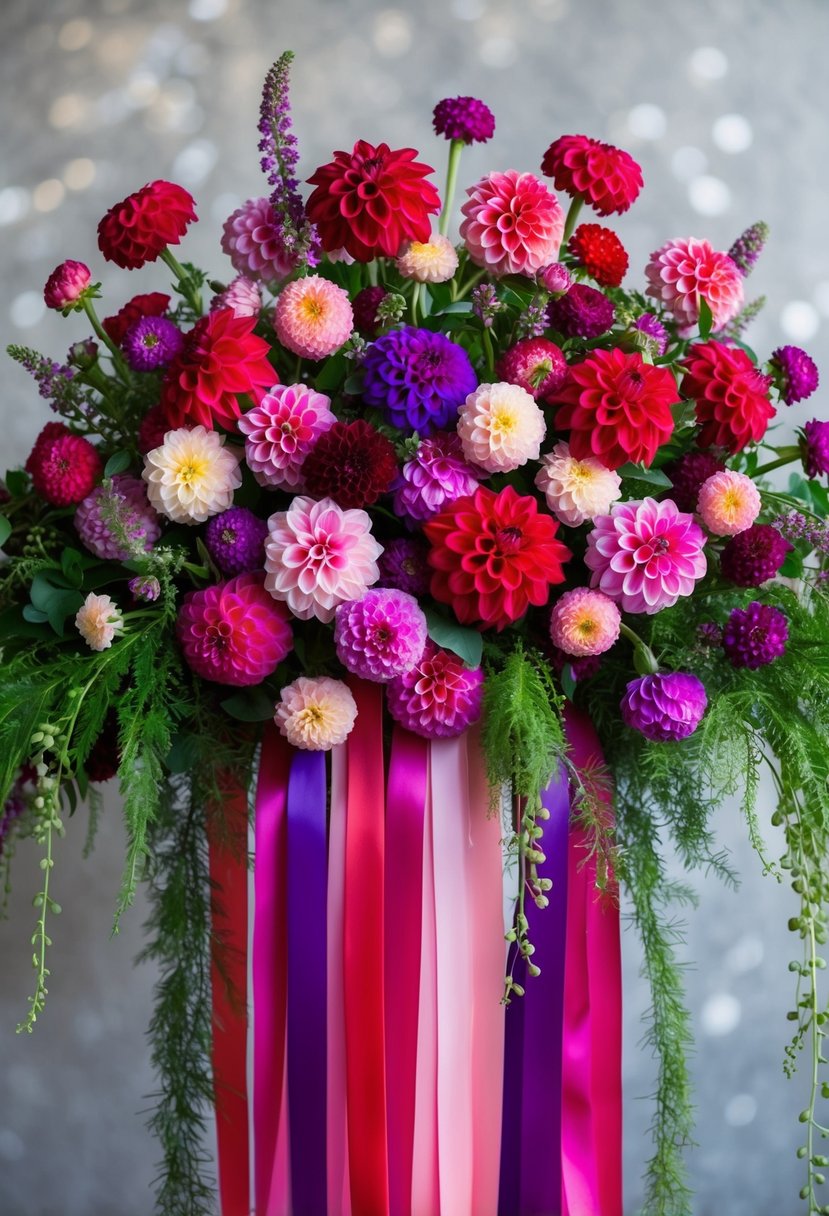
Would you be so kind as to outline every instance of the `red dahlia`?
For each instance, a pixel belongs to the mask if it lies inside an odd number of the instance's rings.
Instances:
[[[409,148],[391,150],[385,142],[376,147],[362,140],[356,143],[352,152],[336,151],[331,162],[319,168],[307,181],[316,187],[307,201],[307,216],[316,226],[323,247],[327,252],[343,248],[359,262],[369,262],[379,255],[396,257],[405,241],[427,242],[431,234],[430,215],[440,210],[439,194],[433,184],[424,180],[432,168],[416,160],[417,152]]]
[[[211,430],[217,423],[233,429],[237,418],[242,415],[237,394],[249,394],[258,402],[263,391],[278,383],[278,375],[268,360],[269,344],[253,333],[257,317],[237,317],[231,309],[220,309],[199,320],[189,333],[183,351],[170,365],[162,387],[160,404],[173,428],[200,424]]]
[[[569,242],[568,249],[578,262],[599,285],[607,287],[619,287],[628,268],[629,262],[628,256],[620,239],[612,230],[597,224],[581,224],[575,231]]]
[[[178,185],[160,180],[148,184],[110,209],[98,224],[98,245],[105,258],[126,269],[136,269],[157,259],[162,250],[172,244],[179,244],[189,224],[196,219],[194,200],[188,192]]]
[[[572,554],[555,536],[559,526],[549,514],[540,513],[536,499],[520,495],[509,485],[497,493],[482,485],[471,495],[455,500],[424,525],[424,532],[431,545],[428,560],[432,568],[431,591],[436,599],[451,606],[460,623],[494,626],[498,631],[522,617],[530,605],[542,606],[547,602],[550,585],[564,582],[562,565]]]
[[[675,427],[671,407],[679,399],[674,375],[667,369],[645,363],[640,353],[626,353],[618,349],[596,350],[581,363],[570,367],[569,379],[556,399],[560,405],[556,418],[556,428],[570,430],[570,453],[579,460],[594,456],[609,468],[615,469],[629,461],[651,464],[660,445],[668,441]]]
[[[35,491],[51,505],[62,507],[79,503],[89,494],[102,475],[103,466],[98,452],[88,440],[72,433],[63,423],[50,422],[42,429],[26,462],[25,469],[30,474]]]
[[[129,328],[143,317],[162,317],[168,310],[170,303],[170,296],[159,291],[135,296],[124,305],[117,314],[103,319],[102,326],[110,339],[119,347]]]
[[[389,489],[397,473],[397,464],[393,444],[363,419],[349,423],[337,422],[326,432],[320,436],[303,463],[301,473],[306,490],[316,499],[331,498],[343,509],[363,508],[376,502],[379,497]]]
[[[643,183],[641,168],[626,151],[583,135],[561,136],[552,144],[544,155],[541,168],[544,174],[553,178],[556,188],[585,201],[600,215],[625,212],[636,199]]]
[[[707,343],[694,345],[681,366],[686,370],[682,382],[682,394],[695,402],[696,418],[701,427],[699,441],[701,447],[722,447],[733,453],[739,452],[750,442],[758,442],[762,439],[775,412],[768,393],[772,378],[762,374],[744,351],[712,340]]]

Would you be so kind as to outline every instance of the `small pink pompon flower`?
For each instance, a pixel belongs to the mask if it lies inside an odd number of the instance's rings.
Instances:
[[[699,320],[700,300],[704,298],[711,310],[714,330],[719,330],[739,312],[744,300],[743,276],[728,254],[714,250],[709,242],[693,238],[671,240],[653,253],[646,268],[647,294],[664,305],[684,328],[691,329]]]
[[[48,308],[59,311],[69,311],[76,308],[80,308],[83,297],[91,281],[91,272],[83,262],[68,260],[57,267],[48,278],[44,288],[44,300]]]
[[[279,281],[291,273],[296,262],[285,250],[278,222],[269,198],[261,197],[248,200],[228,217],[223,228],[222,249],[230,258],[232,265],[240,274],[269,282]]]
[[[239,418],[238,427],[245,437],[245,459],[259,485],[296,490],[302,487],[301,469],[306,457],[320,436],[331,428],[335,421],[329,397],[302,384],[274,386],[259,403]]]
[[[532,275],[555,260],[558,254],[565,226],[564,211],[554,194],[533,174],[510,171],[492,173],[467,190],[470,199],[461,208],[464,218],[459,231],[472,261],[492,275],[521,274]]]
[[[210,312],[222,309],[230,309],[236,317],[245,317],[258,316],[261,311],[262,303],[261,291],[257,283],[250,278],[240,274],[220,293],[214,296],[210,304]]]
[[[701,485],[697,506],[697,511],[707,529],[717,536],[735,535],[748,529],[755,521],[761,509],[760,495],[752,479],[746,475],[729,469],[725,469],[712,475]]]
[[[282,689],[276,708],[274,719],[281,733],[293,747],[305,750],[327,751],[344,742],[353,727],[357,714],[357,708],[352,693],[344,682],[328,677],[313,678],[301,676]]]
[[[90,591],[75,617],[75,624],[82,637],[91,649],[99,652],[109,648],[117,634],[122,632],[124,628],[122,612],[109,595],[99,595]]]
[[[541,443],[545,436],[546,426],[542,412],[530,394],[520,386],[504,382],[481,385],[467,397],[459,412],[457,430],[466,460],[490,473],[512,471],[530,460],[538,459]]]
[[[554,644],[567,654],[579,657],[599,655],[608,650],[617,640],[620,634],[621,614],[616,604],[603,592],[581,587],[564,593],[553,605],[550,622],[550,636]]]
[[[445,235],[433,234],[427,242],[412,242],[405,246],[396,263],[396,268],[402,276],[419,282],[440,283],[451,280],[458,266],[458,255],[450,240]]]
[[[353,328],[353,313],[348,294],[334,283],[318,276],[309,276],[289,283],[278,296],[274,317],[274,327],[278,339],[284,347],[300,357],[318,361],[332,354],[349,339]]]

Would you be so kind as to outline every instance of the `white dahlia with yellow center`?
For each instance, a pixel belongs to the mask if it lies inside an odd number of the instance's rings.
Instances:
[[[227,447],[223,436],[202,426],[197,426],[192,429],[182,428],[167,432],[161,445],[148,452],[145,458],[143,474],[150,502],[155,509],[175,522],[190,525],[201,523],[232,506],[234,492],[242,484],[239,469],[241,453]]]

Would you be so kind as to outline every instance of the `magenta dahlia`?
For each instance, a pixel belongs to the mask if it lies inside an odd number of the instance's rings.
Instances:
[[[336,609],[334,636],[338,657],[349,672],[367,680],[385,683],[412,670],[423,654],[427,638],[426,619],[415,598],[399,590],[379,588],[372,588],[361,599],[344,603]]]
[[[189,593],[184,600],[178,614],[177,633],[186,661],[195,673],[205,679],[225,685],[240,686],[259,684],[273,672],[291,648],[292,636],[288,612],[283,604],[277,603],[264,588],[264,574],[246,573],[228,581]]]
[[[465,460],[460,438],[456,433],[437,432],[422,441],[413,457],[403,465],[394,487],[394,510],[399,515],[418,522],[428,519],[444,506],[460,497],[473,493],[483,474]]]
[[[464,733],[481,715],[484,676],[481,667],[469,668],[457,656],[428,640],[422,656],[414,668],[406,674],[395,678],[387,685],[387,704],[390,715],[407,730],[429,739],[455,737]]]
[[[628,685],[620,706],[623,722],[655,743],[685,739],[695,731],[705,712],[707,705],[707,697],[703,683],[694,674],[682,672],[646,674],[633,680]]]
[[[556,188],[586,202],[601,216],[625,212],[636,199],[643,184],[641,168],[627,152],[585,135],[560,136],[548,149],[543,158],[541,169],[545,175],[553,178]]]
[[[787,619],[783,612],[773,606],[754,601],[744,609],[733,609],[723,629],[722,646],[726,656],[735,668],[755,669],[767,665],[785,653],[788,631]]]

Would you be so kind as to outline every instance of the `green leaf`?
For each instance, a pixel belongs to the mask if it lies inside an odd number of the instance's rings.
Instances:
[[[713,324],[713,316],[712,311],[708,303],[704,297],[700,296],[699,307],[699,332],[701,340],[706,341],[710,336]]]
[[[222,708],[231,716],[241,721],[250,722],[265,721],[273,717],[274,711],[274,698],[259,686],[236,693],[221,702]]]
[[[471,314],[473,310],[473,306],[471,301],[464,300],[447,303],[439,312],[432,315],[439,316],[458,314]]]
[[[315,385],[316,391],[327,394],[339,386],[345,377],[348,366],[348,362],[343,353],[339,352],[327,359],[323,364],[315,379]]]
[[[430,609],[425,609],[429,637],[438,645],[457,654],[469,667],[476,667],[480,665],[483,647],[483,639],[478,631],[463,626],[442,616]]]
[[[804,560],[802,555],[795,547],[788,552],[779,572],[781,576],[789,578],[799,578],[802,574],[804,567]]]
[[[32,623],[45,623],[48,619],[47,613],[35,607],[31,604],[25,604],[22,610],[22,614],[25,621]]]
[[[4,544],[9,537],[12,531],[12,526],[9,520],[4,516],[0,514],[0,548]]]
[[[185,733],[181,733],[174,736],[170,750],[166,758],[165,762],[170,772],[175,774],[187,772],[193,768],[199,754],[200,742],[197,736]]]
[[[80,553],[76,549],[66,548],[61,553],[61,569],[68,583],[75,589],[79,589],[83,580],[83,567]]]
[[[129,467],[131,460],[130,453],[126,451],[122,450],[113,454],[106,463],[104,470],[104,477],[109,478],[123,472]]]
[[[572,702],[576,686],[576,681],[571,663],[566,663],[560,676],[562,689],[566,698]]]
[[[362,394],[364,385],[364,378],[361,372],[357,372],[351,374],[347,377],[343,386],[344,392],[352,396],[359,396]]]
[[[80,593],[74,590],[68,589],[56,593],[52,599],[47,613],[48,621],[59,638],[64,636],[64,625],[67,618],[75,615],[84,602]]]
[[[30,599],[33,606],[48,614],[53,597],[57,594],[68,589],[60,571],[55,570],[47,572],[41,571],[34,575],[30,590]]]
[[[7,472],[4,479],[8,491],[12,498],[18,498],[24,495],[28,487],[29,481],[28,475],[21,469],[14,469]]]
[[[660,470],[652,468],[648,469],[641,465],[632,463],[627,463],[616,470],[619,476],[624,479],[634,480],[663,488],[671,487],[672,483],[665,473]]]

